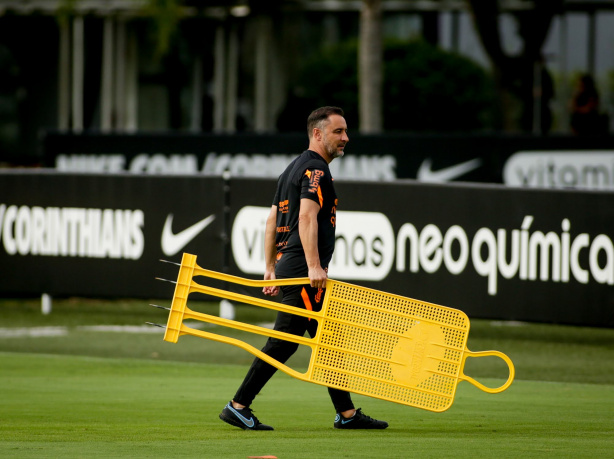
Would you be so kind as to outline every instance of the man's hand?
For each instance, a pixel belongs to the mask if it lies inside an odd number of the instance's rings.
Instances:
[[[279,287],[277,286],[265,286],[263,289],[263,293],[266,295],[270,296],[274,296],[278,295],[279,291]],[[272,280],[276,279],[276,277],[274,271],[266,271],[264,276],[264,280]]]
[[[319,266],[313,268],[309,268],[308,274],[310,281],[311,287],[318,288],[322,288],[322,289],[326,288],[327,272]]]

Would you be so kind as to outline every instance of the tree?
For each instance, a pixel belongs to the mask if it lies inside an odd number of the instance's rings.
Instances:
[[[533,101],[535,89],[542,90],[542,84],[538,81],[534,81],[534,75],[541,75],[547,78],[543,71],[536,73],[536,68],[543,70],[543,60],[542,49],[554,16],[561,11],[563,0],[534,1],[531,9],[513,12],[518,24],[518,34],[523,41],[522,51],[517,55],[506,54],[502,46],[500,35],[499,17],[502,13],[500,2],[496,0],[468,0],[479,37],[493,65],[495,79],[499,91],[504,130],[511,130],[517,127],[529,132],[533,124]],[[514,120],[512,113],[510,96],[515,97],[521,105],[521,120]]]
[[[364,0],[360,16],[359,63],[358,69],[359,93],[359,128],[362,133],[381,133],[383,125],[382,94],[383,68],[382,24],[382,0]]]
[[[463,56],[443,50],[423,40],[406,41],[386,40],[383,47],[383,71],[384,81],[382,87],[383,128],[388,131],[409,132],[430,132],[479,131],[491,128],[494,93],[492,78],[481,66]],[[305,61],[297,79],[295,93],[302,95],[291,100],[280,119],[283,123],[277,126],[283,131],[296,129],[296,122],[288,124],[287,120],[301,118],[308,108],[327,104],[340,106],[344,108],[349,126],[359,125],[358,115],[359,111],[357,57],[359,45],[355,38],[325,48]]]

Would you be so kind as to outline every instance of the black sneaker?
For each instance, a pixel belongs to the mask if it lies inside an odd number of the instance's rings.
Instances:
[[[221,412],[219,416],[220,419],[227,423],[245,430],[274,430],[273,427],[263,424],[252,414],[252,410],[248,407],[241,409],[237,409],[232,406],[232,401],[230,401]]]
[[[337,413],[334,424],[334,429],[385,429],[389,426],[387,422],[374,419],[362,413],[360,407],[351,418],[345,418],[339,413]]]

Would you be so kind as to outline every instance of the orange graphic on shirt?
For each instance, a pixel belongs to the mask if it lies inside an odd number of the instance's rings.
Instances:
[[[289,210],[289,200],[284,200],[286,201],[280,201],[279,203],[278,210],[282,213],[287,213]]]
[[[321,189],[319,185],[320,178],[324,175],[324,172],[320,170],[314,170],[312,171],[308,170],[304,173],[309,179],[309,187],[308,191],[312,193],[317,193],[320,206],[321,208],[323,205],[323,197]]]
[[[307,170],[305,173],[309,178],[309,191],[313,193],[317,193],[319,189],[319,185],[320,179],[324,174],[324,172],[320,170],[315,170],[311,171]]]

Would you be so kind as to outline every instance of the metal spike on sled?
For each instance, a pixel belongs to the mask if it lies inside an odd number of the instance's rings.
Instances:
[[[198,284],[193,277],[203,276],[246,286],[256,287],[309,284],[309,278],[286,279],[270,281],[245,279],[204,269],[196,264],[196,256],[184,252],[180,268],[164,337],[165,341],[176,343],[180,336],[188,334],[238,346],[297,379],[437,412],[445,411],[452,405],[458,383],[465,380],[487,393],[500,393],[512,384],[515,372],[511,358],[498,351],[471,352],[466,346],[470,324],[468,318],[462,311],[363,287],[328,279],[321,311],[317,312],[297,308],[270,301]],[[192,311],[187,306],[188,294],[199,292],[226,299],[294,314],[317,320],[318,328],[314,338],[293,335],[262,327]],[[307,371],[302,373],[290,368],[241,340],[188,327],[182,322],[186,319],[193,319],[293,342],[311,347],[312,353]],[[501,387],[491,388],[462,373],[467,357],[497,356],[504,360],[510,370],[507,381]]]

